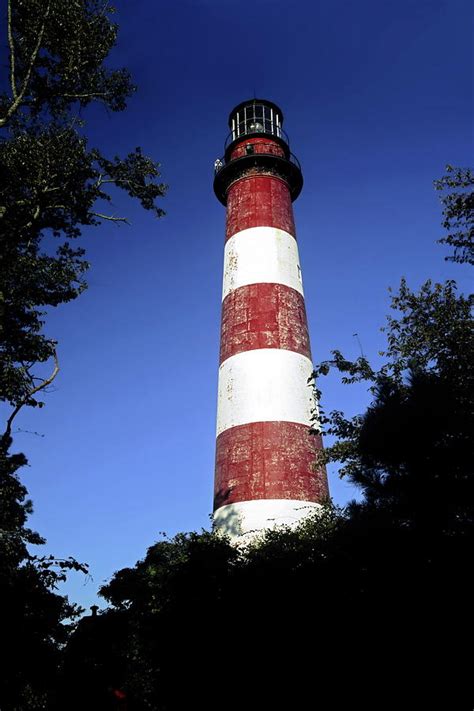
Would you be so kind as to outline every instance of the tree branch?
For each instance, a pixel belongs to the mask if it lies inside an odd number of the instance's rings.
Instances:
[[[30,80],[32,71],[40,48],[43,37],[46,24],[50,9],[50,3],[49,1],[44,15],[42,24],[35,47],[32,53],[28,67],[20,92],[13,101],[4,117],[0,119],[0,127],[5,125],[10,117],[13,115],[21,103],[23,99]]]
[[[29,222],[25,224],[24,224],[22,229],[26,229],[30,228],[33,224],[39,217],[41,213],[41,209],[40,205],[36,205],[32,216]],[[28,246],[31,245],[29,241]]]
[[[12,424],[14,419],[23,406],[27,404],[28,400],[34,395],[44,389],[54,381],[59,371],[59,364],[56,350],[54,350],[53,355],[55,365],[52,374],[39,385],[29,391],[27,395],[19,402],[9,417],[5,431],[0,439],[2,446],[10,439]]]
[[[128,178],[104,178],[101,174],[97,181],[94,185],[94,187],[99,188],[104,184],[113,184],[117,186],[123,184],[140,189],[144,187],[144,185],[137,182],[133,181]]]
[[[110,216],[100,213],[92,212],[90,214],[101,219],[103,219],[115,222],[122,222],[128,224],[128,219],[124,217],[120,217]]]
[[[14,101],[17,97],[17,94],[15,78],[15,53],[13,37],[12,29],[11,4],[11,0],[8,0],[7,21],[8,40],[10,51],[10,83],[13,97]]]
[[[62,94],[63,97],[70,98],[80,99],[80,98],[103,97],[111,95],[112,92],[102,92],[76,93],[66,93]]]

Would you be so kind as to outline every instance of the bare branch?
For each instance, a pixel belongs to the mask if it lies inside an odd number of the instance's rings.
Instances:
[[[90,214],[101,219],[103,219],[115,222],[122,222],[128,224],[129,224],[128,219],[124,217],[109,216],[101,213],[91,212]]]
[[[49,1],[43,18],[43,22],[38,37],[37,42],[31,56],[27,71],[20,91],[7,111],[4,117],[0,119],[0,127],[5,125],[11,116],[13,115],[20,105],[24,97],[30,80],[32,71],[40,48],[43,37],[47,19],[49,15],[50,7],[51,3]]]
[[[102,173],[100,174],[98,179],[94,186],[99,189],[102,184],[113,184],[117,186],[121,184],[125,184],[132,187],[141,188],[144,186],[142,184],[132,181],[127,178],[104,178]]]
[[[12,26],[11,0],[8,0],[7,20],[8,30],[8,39],[10,51],[10,83],[13,97],[14,101],[17,97],[17,94],[15,78],[15,52],[13,39]]]
[[[44,438],[45,436],[44,434],[34,431],[27,430],[19,428],[16,429],[18,430],[15,430],[14,434],[21,433],[31,434],[39,437]]]
[[[47,193],[60,190],[61,188],[60,186],[56,186],[54,187],[48,187],[43,190],[42,189],[42,193]],[[57,176],[51,176],[53,178]]]
[[[98,180],[97,181],[94,185],[94,187],[98,189],[100,188],[102,184],[108,184],[113,183],[111,184],[116,184],[116,180],[111,178],[104,178],[104,174],[99,174]]]
[[[33,224],[39,217],[41,213],[41,209],[40,205],[36,205],[32,216],[29,222],[24,225],[23,224],[23,229],[27,229],[31,227]],[[30,243],[29,241],[28,246],[29,248]]]
[[[59,364],[56,350],[54,350],[53,355],[55,365],[52,374],[40,384],[28,392],[28,393],[17,405],[9,417],[5,431],[1,438],[1,445],[8,441],[11,435],[11,431],[13,420],[24,405],[26,405],[32,396],[43,390],[53,382],[59,371]]]
[[[112,92],[90,92],[88,93],[66,93],[62,94],[63,97],[76,99],[96,97],[105,97],[111,95]]]

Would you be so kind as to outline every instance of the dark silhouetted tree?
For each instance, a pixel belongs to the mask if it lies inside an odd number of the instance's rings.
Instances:
[[[9,86],[0,96],[0,126],[3,130],[0,146],[0,169],[4,178],[0,191],[0,239],[1,267],[0,296],[1,318],[0,351],[0,398],[12,404],[15,410],[25,405],[37,406],[36,388],[39,382],[33,371],[35,365],[56,358],[56,342],[43,333],[44,307],[57,306],[77,297],[86,286],[84,275],[88,266],[83,249],[72,245],[84,227],[99,225],[104,220],[124,223],[127,219],[107,212],[111,187],[120,187],[158,217],[164,213],[156,204],[156,199],[164,195],[165,185],[156,182],[159,166],[137,148],[124,158],[103,156],[99,148],[88,146],[82,110],[92,102],[100,102],[111,111],[122,111],[135,88],[126,69],[107,69],[104,63],[115,43],[118,27],[111,21],[112,5],[94,0],[8,0],[7,31],[10,63]]]
[[[333,360],[320,365],[316,375],[326,374],[333,366],[342,373],[345,383],[367,382],[374,398],[364,414],[349,419],[337,411],[324,418],[326,431],[337,441],[325,450],[325,461],[340,463],[340,474],[358,487],[364,498],[347,506],[342,548],[356,573],[348,588],[356,581],[355,610],[363,616],[366,643],[383,651],[385,669],[393,669],[397,658],[403,658],[405,671],[427,700],[449,691],[451,704],[458,709],[469,700],[468,671],[463,639],[473,633],[470,609],[473,590],[468,562],[474,541],[474,335],[472,313],[473,298],[457,294],[455,282],[437,284],[425,283],[417,294],[402,281],[399,292],[392,296],[392,307],[398,315],[389,318],[386,328],[387,348],[382,354],[386,363],[374,370],[365,357],[350,362],[336,351]],[[419,659],[430,672],[429,678],[420,672]]]
[[[119,571],[101,591],[112,607],[103,615],[121,615],[128,620],[128,631],[123,643],[120,685],[130,696],[130,708],[168,710],[206,703],[210,689],[231,708],[300,707],[313,701],[338,708],[358,698],[366,709],[395,702],[424,705],[445,699],[455,709],[469,701],[469,667],[463,640],[471,635],[470,614],[472,587],[469,562],[473,541],[473,337],[470,298],[457,294],[455,283],[424,284],[416,294],[403,282],[391,302],[396,314],[387,320],[384,363],[376,370],[365,357],[351,362],[338,353],[317,368],[318,377],[336,367],[347,383],[366,381],[372,393],[372,403],[362,415],[349,419],[338,411],[322,418],[326,432],[337,438],[326,450],[325,460],[341,465],[341,474],[358,487],[363,497],[342,511],[329,506],[294,530],[277,528],[246,547],[234,548],[212,533],[182,535],[156,544],[135,567]]]
[[[17,470],[27,463],[23,454],[8,455],[0,449],[0,577],[1,591],[0,622],[4,651],[0,681],[0,701],[2,709],[15,709],[23,710],[49,708],[53,700],[54,688],[57,683],[61,649],[66,642],[72,622],[82,611],[56,592],[59,583],[65,580],[66,572],[72,570],[87,572],[87,567],[78,563],[73,559],[59,560],[50,555],[36,556],[29,553],[29,547],[46,542],[38,534],[27,527],[27,519],[32,510],[31,502],[27,498],[27,491],[17,478]]]
[[[126,222],[125,216],[110,214],[111,191],[119,187],[157,217],[164,214],[155,201],[165,194],[165,186],[159,182],[158,164],[135,147],[126,157],[104,156],[99,147],[89,145],[84,119],[84,109],[93,102],[99,102],[112,111],[123,111],[135,88],[126,69],[112,69],[106,60],[116,41],[117,25],[110,19],[115,9],[108,3],[95,0],[7,0],[4,45],[8,47],[9,65],[0,95],[0,309],[0,400],[11,407],[0,441],[0,586],[2,590],[2,643],[6,657],[0,681],[0,705],[2,711],[50,708],[57,674],[60,648],[68,634],[64,622],[79,611],[54,591],[68,569],[86,569],[72,559],[64,560],[34,556],[28,547],[44,541],[27,527],[26,520],[32,510],[25,487],[19,482],[18,469],[27,463],[24,454],[11,454],[13,420],[22,407],[42,407],[42,395],[60,371],[56,340],[44,332],[45,310],[73,300],[86,288],[85,275],[88,265],[82,247],[74,245],[84,228],[99,226],[103,221]]]
[[[448,235],[440,240],[440,243],[446,244],[453,248],[453,253],[445,259],[452,261],[474,264],[474,176],[471,169],[456,168],[447,164],[446,169],[446,175],[439,180],[435,181],[435,188],[443,193],[441,200],[443,204],[444,227],[448,231]]]

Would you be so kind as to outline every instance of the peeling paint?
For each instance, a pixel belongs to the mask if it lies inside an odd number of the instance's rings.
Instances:
[[[278,348],[294,351],[311,359],[311,356],[304,299],[300,293],[282,284],[260,283],[238,288],[227,295],[223,302],[221,336],[220,363],[239,352],[260,348]]]
[[[227,240],[239,231],[253,227],[262,226],[275,227],[296,236],[291,198],[289,188],[286,182],[275,176],[258,174],[242,178],[235,182],[229,189],[227,199],[227,215],[226,236]]]
[[[310,428],[312,414],[315,408],[314,391],[308,384],[313,368],[311,361],[305,356],[289,350],[264,348],[241,352],[225,360],[219,368],[217,434],[231,427],[251,422],[274,421],[284,421],[301,423]]]
[[[317,502],[323,501],[328,495],[327,479],[325,469],[315,470],[316,453],[322,446],[321,437],[310,434],[307,426],[297,423],[277,421],[278,422],[256,422],[238,426],[221,433],[217,439],[216,456],[215,501],[216,507],[232,503],[257,499],[288,499]]]
[[[214,517],[217,527],[236,538],[278,523],[295,524],[329,496],[325,468],[315,468],[317,452],[323,448],[321,438],[310,433],[313,413],[317,412],[314,390],[307,384],[313,369],[290,190],[286,181],[263,166],[249,167],[249,161],[240,161],[247,166],[230,186],[227,193],[226,241],[224,266],[217,424]],[[255,137],[241,142],[232,149],[231,160],[260,151],[284,156],[284,151],[278,142]]]
[[[223,299],[233,290],[242,286],[257,283],[278,283],[290,287],[303,294],[303,287],[299,264],[298,245],[292,236],[286,231],[271,227],[261,226],[244,230],[235,234],[226,242],[224,257],[223,292]]]
[[[218,531],[225,532],[235,543],[246,543],[253,540],[266,529],[272,528],[283,525],[294,526],[310,514],[318,511],[321,507],[319,503],[296,500],[283,499],[259,499],[233,503],[218,508],[214,515],[214,523]]]
[[[285,152],[281,145],[278,142],[267,137],[256,137],[252,138],[247,138],[237,145],[233,150],[230,157],[231,160],[247,155],[247,146],[251,145],[254,154],[265,154],[276,155],[281,157],[285,157]]]

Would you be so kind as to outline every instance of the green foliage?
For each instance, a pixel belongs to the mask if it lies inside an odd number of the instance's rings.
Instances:
[[[175,710],[205,703],[210,689],[231,708],[300,708],[313,693],[326,702],[327,687],[337,688],[337,707],[353,699],[356,687],[362,683],[365,708],[389,692],[425,704],[448,694],[450,707],[462,708],[467,698],[468,664],[463,652],[463,637],[472,633],[468,621],[472,595],[469,562],[474,535],[474,480],[472,471],[473,395],[473,337],[470,299],[457,294],[455,283],[424,284],[416,294],[403,282],[391,301],[395,314],[387,319],[385,360],[377,370],[364,357],[351,362],[338,351],[314,373],[318,378],[335,367],[348,382],[367,382],[373,398],[366,412],[350,420],[339,411],[322,418],[325,428],[337,441],[326,449],[326,460],[341,464],[341,473],[360,489],[362,497],[342,511],[327,504],[318,515],[304,521],[297,529],[279,527],[237,548],[215,534],[182,534],[154,545],[136,566],[119,571],[100,591],[111,606],[99,617],[122,632],[121,643],[113,647],[117,657],[113,682],[127,693],[130,709]],[[106,671],[104,646],[93,663],[103,670],[101,689],[112,684],[112,671]],[[104,639],[96,624],[97,639]]]
[[[387,348],[381,354],[387,361],[377,370],[372,369],[362,357],[353,362],[345,360],[339,352],[334,352],[334,360],[323,363],[315,372],[316,378],[326,373],[333,366],[345,375],[346,382],[367,381],[375,398],[366,415],[347,420],[339,411],[321,419],[328,433],[338,439],[336,444],[326,449],[326,461],[342,462],[341,476],[347,475],[354,481],[366,468],[365,452],[361,447],[361,437],[375,447],[382,441],[381,452],[371,460],[372,475],[382,482],[385,478],[383,455],[388,455],[387,447],[391,441],[402,465],[409,449],[422,451],[425,458],[433,457],[437,462],[440,447],[446,448],[446,457],[453,462],[468,455],[462,442],[469,438],[474,377],[473,369],[474,341],[473,323],[471,315],[473,298],[456,294],[456,285],[453,281],[432,285],[429,280],[415,294],[402,279],[399,292],[392,296],[392,309],[398,313],[398,317],[389,316],[384,330],[387,338]],[[375,421],[378,425],[390,413],[390,435],[368,435]],[[388,419],[381,424],[382,431],[389,426]],[[439,447],[432,450],[436,440]],[[423,443],[423,434],[429,439]]]
[[[56,354],[56,343],[43,332],[45,307],[57,306],[76,298],[86,287],[85,274],[89,265],[81,247],[73,247],[71,241],[79,237],[83,227],[97,226],[104,220],[125,223],[127,218],[106,213],[106,207],[111,200],[110,189],[117,186],[158,217],[164,213],[155,201],[164,195],[166,186],[157,182],[159,165],[136,149],[124,157],[106,158],[97,147],[89,147],[78,112],[93,101],[99,101],[112,111],[122,111],[134,89],[127,70],[105,68],[104,63],[115,43],[118,28],[109,18],[114,9],[107,3],[61,0],[10,0],[8,17],[8,37],[10,53],[10,91],[0,96],[0,124],[5,134],[0,142],[0,169],[6,178],[0,189],[0,252],[2,256],[0,287],[0,397],[15,407],[38,404],[30,395],[38,383],[34,374],[35,365],[49,360]]]
[[[79,622],[63,653],[62,668],[58,683],[56,699],[52,707],[58,711],[71,710],[95,709],[117,711],[121,708],[117,702],[117,692],[121,693],[121,684],[127,669],[127,662],[124,651],[129,641],[129,636],[132,632],[127,613],[119,611],[110,611],[105,614],[83,617]]]
[[[109,3],[96,0],[9,0],[8,35],[10,54],[10,95],[2,96],[2,126],[15,116],[19,106],[27,107],[31,116],[39,117],[43,111],[56,118],[69,111],[72,102],[77,101],[82,108],[91,102],[98,100],[114,111],[124,110],[127,99],[134,90],[128,71],[124,69],[110,70],[103,66],[116,40],[118,26],[110,21],[110,16],[115,10]]]
[[[441,200],[444,206],[443,213],[444,219],[443,226],[450,233],[443,238],[439,242],[454,248],[453,253],[445,259],[456,262],[474,264],[474,175],[471,169],[457,168],[446,165],[446,175],[435,181],[435,188],[443,193]]]
[[[172,703],[175,708],[196,693],[194,663],[200,668],[209,660],[208,651],[212,643],[213,623],[226,615],[225,603],[232,587],[232,575],[242,554],[226,540],[209,532],[182,534],[160,541],[148,549],[146,557],[134,566],[117,572],[109,583],[101,588],[101,593],[112,605],[105,613],[81,621],[66,650],[62,686],[64,697],[59,699],[59,708],[63,708],[67,700],[68,708],[81,709],[97,699],[110,700],[110,689],[125,690],[131,708],[161,709]],[[72,703],[66,690],[71,688],[77,689]]]
[[[2,642],[7,653],[4,657],[0,682],[0,698],[3,709],[31,709],[48,708],[51,702],[60,662],[60,649],[66,642],[72,620],[81,614],[82,610],[55,591],[70,569],[87,573],[87,567],[70,558],[61,561],[51,555],[36,556],[29,553],[29,546],[45,543],[40,536],[26,526],[27,517],[32,511],[31,501],[26,498],[27,492],[17,477],[17,470],[28,463],[23,454],[8,455],[2,448],[0,452],[0,577],[2,593],[2,604],[0,608],[0,626],[2,630]]]
[[[100,699],[112,685],[126,692],[130,709],[178,709],[205,703],[210,694],[227,695],[226,708],[257,708],[260,703],[269,703],[282,693],[281,685],[267,685],[278,667],[284,666],[282,681],[286,688],[292,673],[286,645],[290,642],[290,628],[296,624],[293,643],[301,643],[299,615],[307,617],[306,632],[313,630],[308,608],[323,598],[323,585],[311,579],[316,570],[332,587],[336,579],[323,573],[330,568],[327,557],[329,542],[343,522],[342,513],[328,507],[319,517],[307,520],[298,532],[283,528],[269,532],[255,544],[238,549],[225,538],[210,532],[182,534],[156,543],[134,567],[118,571],[100,593],[110,604],[110,608],[97,617],[87,619],[87,630],[94,629],[94,646],[82,642],[82,630],[71,639],[66,655],[74,654],[75,663],[68,665],[64,686],[78,688],[79,674],[83,680],[81,697],[76,699],[78,709],[95,693]],[[87,684],[91,676],[82,673],[84,663],[91,669],[100,669],[102,676]],[[106,665],[112,651],[115,661],[112,669]],[[317,622],[324,627],[324,621],[318,612]],[[110,644],[105,641],[112,637],[116,641]]]
[[[16,475],[17,470],[28,463],[23,454],[7,455],[4,451],[0,451],[0,524],[2,553],[0,561],[2,576],[9,570],[13,569],[29,556],[27,549],[28,544],[41,544],[45,541],[36,533],[25,526],[28,516],[32,512],[32,504],[30,500],[26,499],[27,493],[26,489],[19,481]]]
[[[3,647],[8,656],[1,673],[0,706],[7,711],[23,711],[53,707],[62,649],[68,637],[70,621],[81,611],[55,591],[70,570],[87,573],[87,567],[70,558],[60,560],[51,555],[35,556],[28,549],[45,541],[26,525],[32,506],[17,471],[28,463],[24,454],[11,454],[13,420],[22,407],[43,407],[42,395],[60,371],[56,341],[44,331],[46,309],[74,300],[86,287],[85,274],[89,266],[82,247],[74,245],[84,228],[99,226],[103,221],[126,222],[126,218],[107,213],[111,189],[120,188],[158,218],[163,214],[156,200],[164,195],[166,186],[159,182],[159,165],[136,148],[124,157],[105,157],[99,148],[89,145],[82,112],[91,102],[99,102],[112,111],[122,111],[135,89],[127,70],[110,68],[108,57],[116,42],[117,26],[111,19],[113,6],[96,0],[8,0],[4,42],[9,52],[8,84],[0,95],[0,171],[3,178],[0,188],[0,400],[12,406],[0,443],[0,583],[2,590],[1,627]],[[47,361],[52,362],[50,374],[44,377]]]

